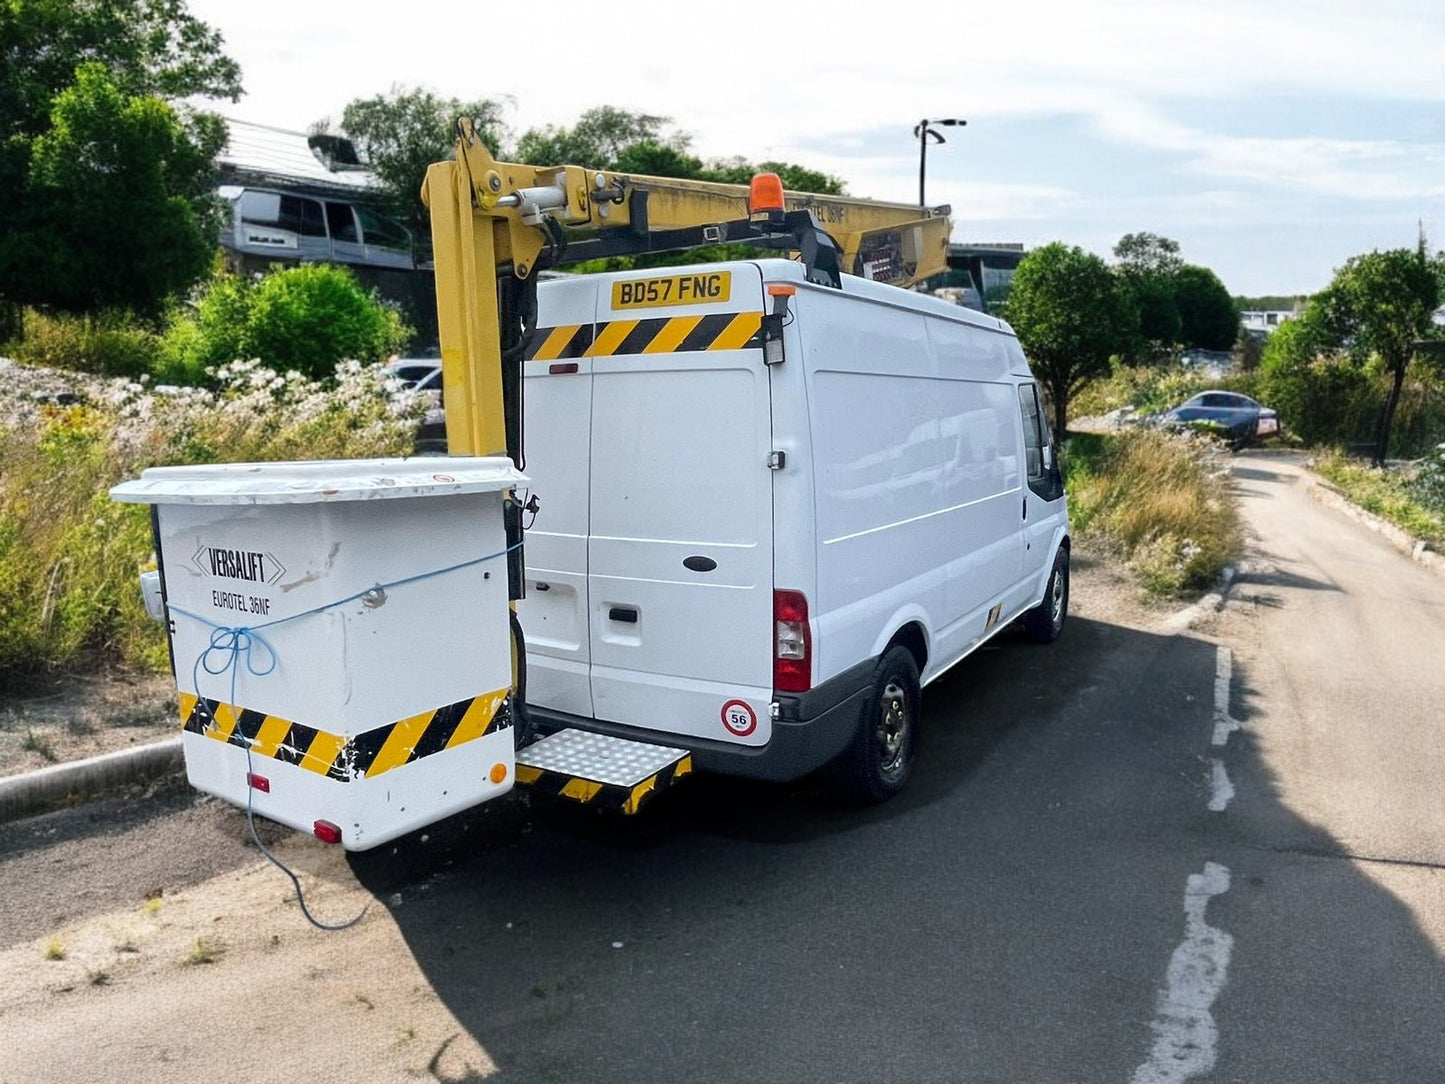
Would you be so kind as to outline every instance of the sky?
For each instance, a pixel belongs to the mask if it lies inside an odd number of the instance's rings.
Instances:
[[[838,175],[852,196],[917,202],[920,119],[964,118],[927,152],[927,200],[952,206],[956,242],[1069,243],[1106,257],[1124,233],[1146,231],[1176,239],[1186,260],[1212,268],[1234,295],[1314,293],[1352,254],[1415,245],[1422,225],[1433,252],[1445,247],[1445,4],[1435,0],[1072,0],[893,0],[769,3],[698,0],[484,4],[446,0],[339,4],[310,0],[188,0],[191,12],[223,33],[226,51],[242,65],[246,97],[212,106],[229,117],[298,130],[340,114],[349,100],[422,85],[446,97],[500,99],[513,137],[534,126],[572,124],[585,109],[603,104],[670,117],[699,156],[791,161]]]

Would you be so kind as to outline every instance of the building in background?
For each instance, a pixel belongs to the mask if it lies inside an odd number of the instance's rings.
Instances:
[[[228,118],[228,141],[217,160],[220,194],[230,210],[219,238],[229,267],[244,273],[264,272],[277,265],[320,262],[349,266],[363,284],[400,306],[423,346],[436,342],[435,288],[432,270],[418,241],[405,226],[377,210],[378,183],[360,161],[351,142],[342,136],[300,133]]]
[[[1296,310],[1247,310],[1240,313],[1241,326],[1245,332],[1255,336],[1262,336],[1270,334],[1286,321],[1296,318],[1300,312]]]
[[[950,244],[947,259],[949,270],[924,284],[925,289],[958,304],[981,311],[995,311],[1006,297],[1011,286],[1014,273],[1026,253],[1022,243],[986,243]]]

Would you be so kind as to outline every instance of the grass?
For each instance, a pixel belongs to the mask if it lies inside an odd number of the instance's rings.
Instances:
[[[308,381],[296,374],[278,375],[253,363],[236,363],[217,375],[222,390],[162,394],[122,380],[85,402],[9,416],[0,401],[0,689],[22,687],[69,668],[116,664],[136,670],[162,671],[168,662],[162,625],[147,618],[137,584],[138,573],[155,565],[148,507],[111,501],[109,487],[153,465],[401,455],[413,449],[416,422],[426,403],[395,396],[381,370],[345,364],[331,384]]]
[[[54,762],[57,758],[52,742],[46,735],[38,733],[32,729],[27,728],[25,736],[20,743],[23,751],[36,753],[47,761]]]
[[[1239,514],[1230,491],[1226,454],[1213,441],[1188,434],[1142,429],[1110,434],[1073,434],[1065,444],[1062,459],[1069,490],[1071,524],[1078,536],[1094,538],[1119,553],[1140,578],[1146,594],[1163,598],[1187,597],[1207,590],[1242,547],[1243,535]]]
[[[63,942],[58,938],[52,938],[47,941],[45,952],[45,959],[53,961],[61,961],[65,959],[67,955],[67,951]]]
[[[1395,525],[1438,550],[1445,549],[1445,513],[1424,503],[1417,491],[1417,478],[1411,470],[1381,470],[1337,452],[1330,452],[1316,458],[1314,470],[1332,484],[1352,503]]]

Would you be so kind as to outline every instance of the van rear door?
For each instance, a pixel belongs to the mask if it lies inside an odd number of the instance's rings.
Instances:
[[[526,465],[541,507],[526,534],[526,592],[516,608],[527,646],[527,699],[530,704],[585,717],[592,715],[587,558],[590,505],[590,423],[592,407],[592,361],[585,354],[592,341],[596,286],[587,279],[565,279],[540,284],[539,327],[529,347],[524,367],[523,434]]]
[[[591,691],[595,718],[670,733],[756,745],[770,738],[769,706],[772,696],[772,473],[768,466],[772,437],[769,382],[761,347],[762,279],[755,264],[730,264],[698,271],[610,277],[599,284],[592,362],[591,485],[588,584],[591,637]]]

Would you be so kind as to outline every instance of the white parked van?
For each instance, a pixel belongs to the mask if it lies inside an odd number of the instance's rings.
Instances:
[[[526,699],[532,723],[545,732],[573,728],[688,749],[698,769],[772,780],[792,780],[827,764],[856,797],[881,801],[903,786],[913,759],[921,689],[1018,617],[1038,642],[1056,639],[1066,618],[1070,543],[1064,492],[1034,380],[1014,333],[1000,320],[926,296],[844,275],[841,289],[809,282],[801,263],[768,259],[554,280],[539,284],[539,325],[525,360],[525,468],[541,506],[526,535],[526,597],[517,607],[527,647]]]

